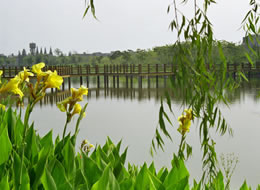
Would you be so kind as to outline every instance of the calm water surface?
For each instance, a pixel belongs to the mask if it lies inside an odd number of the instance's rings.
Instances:
[[[180,141],[180,134],[177,132],[178,124],[176,117],[180,115],[183,109],[180,103],[180,98],[173,96],[173,106],[175,116],[171,116],[175,127],[169,127],[170,131],[173,136],[173,142],[166,141],[165,152],[160,151],[152,158],[149,152],[151,141],[154,135],[155,129],[158,124],[158,120],[160,101],[160,97],[165,91],[166,83],[164,79],[160,79],[159,88],[154,87],[156,86],[153,79],[150,82],[150,89],[148,89],[148,82],[144,80],[141,88],[138,87],[138,80],[134,79],[132,88],[126,86],[124,79],[120,80],[119,88],[113,88],[113,84],[110,80],[110,88],[104,89],[102,84],[98,90],[95,78],[90,80],[89,95],[82,103],[83,106],[88,101],[87,113],[81,124],[78,140],[78,146],[83,139],[87,139],[94,144],[104,144],[108,135],[116,143],[123,138],[123,148],[128,147],[128,154],[127,158],[129,162],[141,165],[144,161],[149,162],[154,161],[158,168],[164,166],[169,167],[173,153],[177,152],[177,147]],[[260,182],[260,154],[259,150],[260,142],[260,104],[257,95],[260,90],[260,80],[253,80],[249,83],[243,84],[240,89],[230,95],[231,101],[229,108],[222,106],[222,112],[227,121],[234,131],[234,137],[227,135],[221,137],[212,131],[212,135],[216,143],[216,150],[218,155],[230,153],[234,153],[238,158],[239,162],[231,181],[232,189],[238,189],[242,184],[244,180],[255,188]],[[35,122],[38,132],[43,135],[53,128],[54,136],[62,135],[63,127],[65,120],[65,114],[60,112],[54,103],[69,95],[66,83],[65,88],[65,92],[57,92],[58,96],[48,95],[48,100],[44,101],[36,107],[31,118]],[[202,174],[201,165],[201,155],[198,125],[196,121],[192,124],[190,133],[187,136],[187,140],[193,147],[193,153],[192,157],[187,163],[187,167],[190,172],[191,177],[199,180]],[[77,88],[81,85],[75,78],[71,86]],[[74,131],[74,122],[68,126],[69,130]],[[84,86],[86,81],[83,81]]]

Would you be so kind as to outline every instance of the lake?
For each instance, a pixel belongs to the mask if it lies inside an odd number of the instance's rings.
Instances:
[[[173,122],[174,127],[168,126],[173,138],[173,142],[166,140],[165,152],[159,151],[152,158],[149,152],[152,140],[158,121],[160,102],[160,98],[164,93],[167,88],[167,79],[161,78],[159,80],[158,88],[156,88],[155,79],[151,78],[148,86],[148,80],[144,78],[141,87],[139,79],[133,79],[133,85],[130,87],[123,77],[117,85],[113,85],[112,80],[110,80],[109,88],[104,88],[101,77],[100,88],[97,88],[97,80],[93,76],[89,83],[89,94],[80,105],[84,105],[88,101],[86,115],[81,124],[77,143],[79,147],[82,140],[87,139],[93,144],[104,144],[108,135],[116,144],[119,140],[123,139],[123,148],[128,147],[128,152],[127,161],[140,165],[145,161],[150,162],[154,161],[158,168],[164,166],[169,167],[173,153],[177,153],[179,143],[181,136],[177,131],[178,125],[177,118],[183,110],[181,106],[181,97],[177,97],[172,92],[172,100],[174,113],[171,117]],[[227,134],[223,136],[217,135],[212,131],[212,135],[216,143],[216,151],[218,156],[222,153],[226,154],[231,153],[238,157],[239,162],[231,180],[231,189],[240,187],[245,179],[254,189],[260,182],[260,153],[258,150],[260,143],[260,104],[257,96],[260,91],[260,80],[253,79],[248,83],[243,83],[240,88],[230,95],[231,102],[229,108],[221,104],[222,112],[228,123],[234,129],[234,136],[232,137]],[[62,134],[65,121],[65,113],[60,112],[56,106],[56,102],[60,101],[69,95],[67,79],[65,81],[65,88],[63,92],[49,92],[45,100],[36,106],[31,118],[35,123],[35,127],[41,135],[46,134],[49,130],[53,129],[54,136]],[[186,164],[192,178],[199,180],[202,174],[201,165],[201,155],[198,124],[195,119],[187,136],[188,143],[193,146],[193,153],[192,157]],[[74,78],[70,86],[76,88],[80,87],[80,83],[78,79]],[[74,131],[75,120],[68,127],[69,130]],[[87,84],[83,78],[83,85]]]

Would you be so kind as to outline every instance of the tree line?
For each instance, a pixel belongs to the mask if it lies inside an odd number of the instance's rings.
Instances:
[[[28,53],[23,49],[21,54],[20,50],[17,56],[12,55],[8,56],[0,55],[0,65],[21,66],[30,66],[36,63],[44,62],[48,65],[75,65],[79,64],[82,65],[89,64],[94,66],[96,65],[119,64],[169,64],[174,63],[175,58],[178,56],[177,52],[177,48],[173,45],[164,45],[166,46],[155,47],[151,49],[138,49],[135,51],[131,50],[119,51],[119,50],[108,53],[98,53],[88,54],[84,53],[82,54],[69,52],[67,55],[57,48],[53,53],[51,47],[48,54],[46,48],[38,50],[38,47],[34,55]],[[238,44],[231,42],[225,41],[221,41],[223,52],[226,58],[228,63],[241,63],[248,62],[245,54],[249,52],[244,44]],[[212,51],[214,63],[219,64],[221,63],[221,59],[219,56],[219,52],[217,42],[215,42],[213,46],[213,51]],[[259,61],[259,56],[252,54],[251,56],[253,61],[255,62]],[[191,42],[183,42],[183,45],[187,47],[191,46]],[[193,54],[194,58],[196,55],[196,51],[194,48]],[[257,51],[259,55],[259,47],[254,47]]]

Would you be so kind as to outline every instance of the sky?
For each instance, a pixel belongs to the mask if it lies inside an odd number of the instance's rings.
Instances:
[[[30,42],[35,42],[39,48],[50,48],[54,49],[58,48],[65,53],[72,52],[85,53],[102,52],[109,52],[117,50],[123,50],[150,49],[157,46],[161,46],[174,43],[177,35],[169,30],[169,24],[173,17],[173,12],[167,14],[167,6],[172,3],[172,0],[94,0],[96,8],[97,21],[90,14],[83,19],[82,17],[85,9],[85,0],[0,0],[0,54],[10,55],[12,53],[16,54],[24,48],[28,51]],[[214,31],[215,38],[219,40],[225,40],[237,43],[242,41],[245,32],[240,28],[241,22],[249,9],[249,0],[216,0],[218,4],[212,5],[209,11],[209,16],[212,22]],[[190,0],[187,5],[180,4],[181,0],[177,0],[178,5],[185,15],[190,16],[193,12],[192,4],[193,0]],[[202,3],[202,0],[197,1]]]

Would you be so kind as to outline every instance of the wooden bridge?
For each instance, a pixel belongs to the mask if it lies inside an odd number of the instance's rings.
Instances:
[[[138,65],[132,64],[126,64],[116,65],[113,64],[109,65],[104,65],[100,66],[98,65],[94,66],[88,65],[66,66],[62,65],[48,66],[44,67],[44,71],[50,70],[52,71],[57,70],[58,74],[64,77],[85,76],[143,76],[166,76],[173,75],[177,70],[176,66],[172,64],[155,64],[151,65],[149,64],[145,65],[139,64]],[[251,72],[251,73],[256,72],[260,72],[260,63],[257,63],[254,67],[249,63],[241,63],[239,64],[227,64],[227,72],[231,73],[235,73],[241,71],[246,73]],[[18,67],[18,66],[4,66],[0,67],[3,72],[2,78],[11,78],[23,70],[23,66]]]

